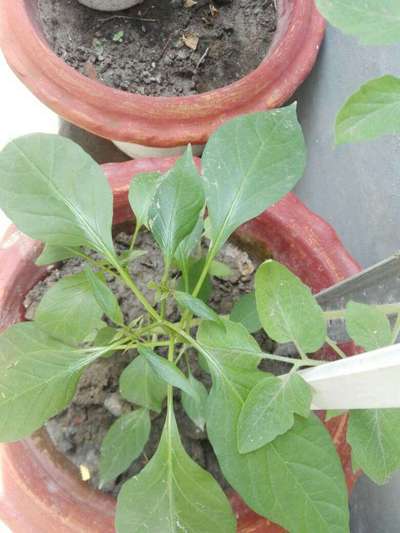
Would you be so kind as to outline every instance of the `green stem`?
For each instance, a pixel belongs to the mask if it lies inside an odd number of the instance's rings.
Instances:
[[[130,251],[131,253],[134,248],[137,238],[139,232],[141,228],[141,225],[137,223],[136,222],[135,228],[131,241],[129,249],[129,253]]]
[[[326,342],[341,358],[345,358],[347,357],[346,355],[340,348],[337,344],[328,337],[326,337]]]
[[[195,297],[197,297],[202,287],[207,275],[210,268],[212,262],[215,256],[217,251],[217,248],[214,243],[209,250],[207,256],[205,264],[192,294]]]

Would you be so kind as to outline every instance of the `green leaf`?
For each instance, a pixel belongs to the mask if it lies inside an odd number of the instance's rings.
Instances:
[[[85,340],[87,336],[95,330],[98,325],[103,313],[92,293],[91,288],[84,273],[78,273],[61,279],[47,291],[39,304],[35,314],[35,321],[38,327],[52,336],[68,344],[72,344],[76,345]]]
[[[230,317],[232,321],[241,323],[250,333],[254,333],[260,330],[262,327],[257,311],[255,293],[253,290],[251,293],[242,295],[235,303],[231,312]]]
[[[346,328],[349,335],[355,342],[358,345],[368,351],[378,349],[391,344],[392,338],[390,323],[386,315],[379,309],[375,307],[350,301],[347,305],[345,314]]]
[[[387,75],[370,81],[365,84],[355,93],[349,98],[340,111],[337,116],[336,123],[336,143],[339,144],[350,142],[357,142],[375,138],[381,135],[394,134],[400,134],[400,79],[392,76]]]
[[[235,533],[236,529],[235,518],[227,498],[213,477],[191,460],[182,446],[174,416],[169,414],[158,449],[152,459],[140,473],[128,481],[122,488],[118,498],[116,521],[116,533],[139,533],[143,532],[154,533],[180,533],[184,532],[197,533]]]
[[[305,146],[302,132],[297,120],[296,111],[296,103],[285,108],[241,116],[224,124],[211,136],[205,148],[202,159],[204,184],[209,217],[212,230],[212,242],[218,250],[236,228],[245,222],[257,216],[289,192],[301,177],[305,166]]]
[[[242,325],[225,320],[223,327],[215,322],[207,321],[200,324],[197,338],[201,345],[206,351],[214,354],[218,361],[231,368],[237,368],[245,370],[255,370],[259,364],[261,360],[262,353],[256,341]]]
[[[182,391],[181,399],[183,407],[186,413],[196,426],[203,430],[206,422],[206,407],[208,395],[208,392],[204,385],[199,381],[190,373],[189,378],[192,388],[196,391],[197,397],[196,399]]]
[[[100,279],[100,274],[95,274],[89,267],[85,267],[85,274],[94,296],[99,306],[109,319],[110,318],[115,324],[124,325],[124,320],[123,315],[116,297],[106,283],[103,275]]]
[[[218,326],[213,323],[202,322],[197,339],[206,351],[213,382],[207,406],[207,433],[225,477],[230,484],[253,510],[294,533],[344,533],[348,532],[348,515],[347,490],[340,462],[327,431],[317,418],[312,415],[306,419],[295,416],[295,423],[292,429],[272,442],[253,452],[246,454],[239,454],[237,443],[237,429],[240,413],[251,389],[265,377],[264,373],[257,370],[254,363],[258,364],[256,358],[249,358],[243,354],[239,357],[229,358],[228,351],[221,350],[221,330],[214,339]],[[240,325],[234,326],[246,331]]]
[[[134,249],[132,250],[127,250],[122,252],[119,257],[120,263],[122,265],[126,265],[147,254],[148,252],[144,250],[138,249]]]
[[[204,205],[204,195],[201,181],[194,163],[190,146],[182,158],[178,160],[173,168],[165,175],[156,191],[149,213],[149,226],[154,237],[169,262],[173,259],[177,248],[184,238],[191,234],[198,222],[200,213]]]
[[[323,313],[308,287],[304,285],[301,281],[284,266],[272,260],[267,260],[258,268],[255,279],[257,308],[261,323],[267,334],[274,340],[280,343],[293,342],[305,353],[315,352],[324,344],[327,333],[326,324]]]
[[[283,434],[293,427],[295,420],[293,415],[297,414],[303,417],[309,417],[312,394],[310,386],[299,375],[295,373],[280,379],[274,376],[267,376],[252,389],[244,404],[240,414],[238,425],[238,447],[240,453],[248,453],[258,449],[271,442],[278,436]]]
[[[55,263],[68,259],[77,255],[78,250],[74,251],[74,249],[70,248],[65,248],[61,246],[51,245],[45,245],[45,246],[40,256],[36,259],[35,264],[39,266],[47,265]]]
[[[193,297],[193,296],[185,292],[175,291],[175,297],[178,304],[182,307],[191,311],[194,315],[206,320],[217,321],[222,327],[224,323],[217,313],[201,300],[201,299]]]
[[[199,219],[191,233],[180,242],[175,253],[175,259],[179,267],[182,272],[189,270],[192,256],[193,253],[200,244],[203,228],[203,212],[201,212]]]
[[[118,330],[114,328],[109,326],[105,326],[99,330],[94,340],[93,344],[97,347],[105,347],[109,345],[115,338],[119,334]],[[112,356],[115,351],[111,350],[106,352],[102,356],[103,358],[107,358]]]
[[[400,409],[374,409],[370,410],[356,410],[350,411],[349,422],[347,434],[347,440],[352,449],[352,461],[360,468],[376,483],[382,484],[388,481],[393,472],[400,467],[400,438],[398,429],[400,426]]]
[[[123,415],[114,422],[108,431],[102,443],[101,449],[100,466],[101,485],[114,479],[127,469],[136,458],[141,454],[150,435],[151,425],[149,413],[146,409],[139,409]]]
[[[97,357],[96,353],[89,355],[63,344],[38,328],[34,323],[24,322],[11,327],[0,336],[0,441],[4,442],[15,441],[28,436],[43,425],[48,419],[62,411],[70,402],[73,398],[82,369]]]
[[[119,385],[119,389],[122,396],[127,400],[135,404],[157,412],[161,412],[162,405],[167,393],[167,385],[164,380],[160,378],[150,365],[147,359],[140,355],[127,366],[120,376]]]
[[[188,270],[186,274],[186,282],[185,279],[185,271],[180,279],[179,279],[177,285],[177,289],[181,291],[191,293],[195,288],[204,266],[205,262],[205,258],[201,258],[200,260],[193,262],[188,262]],[[213,286],[209,276],[206,278],[198,295],[198,298],[206,303],[208,301],[212,293]]]
[[[227,265],[219,261],[215,260],[213,260],[210,267],[209,272],[211,276],[214,276],[222,279],[232,277],[233,273],[232,269]]]
[[[136,223],[140,226],[148,226],[148,216],[149,210],[154,198],[156,190],[161,181],[161,175],[157,172],[151,172],[149,173],[142,173],[135,176],[131,182],[129,192],[129,201],[136,218]]]
[[[6,146],[0,154],[0,205],[11,220],[27,235],[51,245],[72,247],[87,246],[94,249],[107,256],[114,256],[114,251],[111,233],[113,210],[113,199],[111,189],[101,167],[75,143],[61,136],[44,134],[32,134],[13,141]]]
[[[161,378],[167,383],[187,393],[195,399],[197,399],[197,393],[188,379],[176,365],[165,358],[158,355],[149,348],[141,347],[138,350],[141,355],[146,358],[150,365],[157,374]]]
[[[317,7],[325,18],[332,24],[347,34],[353,35],[359,39],[361,43],[368,45],[386,45],[395,43],[400,41],[400,5],[398,0],[316,0]]]

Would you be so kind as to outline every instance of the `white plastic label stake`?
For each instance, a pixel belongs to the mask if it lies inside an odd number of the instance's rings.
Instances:
[[[400,407],[400,343],[391,346],[357,355],[319,366],[310,368],[300,371],[300,374],[313,389],[312,409],[357,409],[380,408],[393,408]]]

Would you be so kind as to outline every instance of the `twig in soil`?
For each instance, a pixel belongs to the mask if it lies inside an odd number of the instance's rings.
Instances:
[[[203,63],[207,56],[209,52],[209,46],[205,51],[204,53],[199,60],[196,66],[196,72],[202,63]]]
[[[159,58],[158,61],[162,61],[161,60],[164,56],[170,43],[172,38],[172,34],[170,34],[168,38],[164,47],[163,48]]]
[[[160,21],[159,19],[147,18],[131,16],[123,15],[113,15],[105,18],[99,19],[98,18],[99,22],[104,23],[111,20],[115,19],[136,20],[142,22],[151,22],[155,23]]]

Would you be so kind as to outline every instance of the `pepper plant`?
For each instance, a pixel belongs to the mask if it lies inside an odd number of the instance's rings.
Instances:
[[[286,194],[302,176],[305,162],[304,142],[294,106],[240,117],[223,125],[211,137],[204,151],[201,175],[189,149],[166,174],[150,173],[138,175],[131,182],[129,200],[137,221],[129,250],[118,254],[112,240],[113,199],[111,190],[101,168],[73,142],[58,136],[35,134],[12,141],[0,154],[0,205],[21,231],[45,244],[37,264],[46,265],[74,256],[84,259],[83,272],[60,279],[42,298],[33,321],[16,324],[0,335],[0,441],[11,442],[28,436],[70,404],[83,370],[100,357],[113,357],[132,349],[133,359],[120,376],[120,392],[132,405],[132,411],[118,418],[107,433],[102,446],[100,470],[103,483],[118,477],[142,452],[151,431],[150,411],[165,412],[165,423],[158,449],[143,470],[124,484],[117,499],[116,528],[118,533],[144,532],[235,533],[236,520],[228,500],[215,479],[188,456],[182,444],[174,413],[173,395],[176,388],[189,418],[206,431],[225,478],[252,509],[294,533],[347,532],[349,522],[345,479],[337,452],[320,418],[310,411],[312,391],[301,375],[301,369],[324,363],[313,354],[327,344],[341,357],[346,355],[327,335],[327,321],[332,316],[323,312],[306,286],[284,266],[271,259],[262,264],[255,275],[255,291],[238,300],[230,317],[220,316],[206,304],[204,288],[210,274],[222,268],[215,260],[219,250],[240,225],[255,217]],[[390,430],[400,419],[399,410],[351,412],[348,437],[356,464],[376,480],[385,480],[400,463],[400,442]],[[350,336],[366,350],[394,342],[400,327],[400,319],[392,329],[386,315],[394,309],[377,309],[354,303],[338,314],[346,314]],[[165,259],[161,282],[151,284],[152,298],[145,297],[126,267],[143,253],[136,246],[137,235],[144,227],[150,230]],[[127,324],[115,296],[107,282],[118,277],[142,304],[143,315]],[[262,352],[252,333],[262,328],[275,342],[294,342],[298,352],[297,358]],[[187,351],[195,352],[213,379],[210,391],[193,376]],[[289,372],[279,378],[258,368],[264,359],[288,363]],[[175,300],[181,313],[178,321],[171,321],[166,313],[168,300]],[[207,250],[199,244],[206,234]]]

